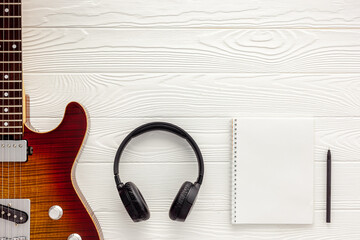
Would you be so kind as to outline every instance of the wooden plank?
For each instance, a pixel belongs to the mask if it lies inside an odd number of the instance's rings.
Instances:
[[[23,35],[24,63],[24,71],[30,73],[87,73],[91,72],[102,73],[126,72],[161,73],[168,73],[172,72],[181,73],[246,73],[250,72],[263,73],[360,73],[360,33],[357,29],[342,30],[338,29],[320,30],[250,29],[246,30],[173,29],[165,30],[102,29],[37,29],[31,28],[25,30]]]
[[[152,213],[150,220],[143,223],[134,224],[126,214],[125,212],[101,213],[97,213],[103,230],[105,239],[110,239],[114,240],[121,239],[137,239],[150,240],[157,239],[161,240],[166,239],[181,239],[216,240],[220,239],[225,240],[233,240],[244,239],[249,240],[298,239],[314,240],[323,239],[342,239],[351,240],[360,238],[359,225],[360,211],[333,211],[333,221],[330,225],[325,223],[325,215],[324,211],[317,211],[315,214],[315,225],[230,225],[230,211],[223,212],[213,211],[203,212],[193,211],[185,223],[178,223],[170,220],[165,212],[157,213],[159,212]]]
[[[120,164],[120,176],[124,182],[131,181],[135,183],[141,191],[145,198],[150,209],[154,212],[167,212],[172,202],[182,183],[186,181],[195,181],[197,174],[197,166],[196,161],[185,163],[157,163],[158,160],[145,163],[126,162]],[[115,211],[120,212],[124,211],[121,201],[116,190],[112,172],[113,163],[103,163],[100,162],[92,164],[88,163],[79,163],[76,174],[79,185],[94,212],[111,212]],[[206,161],[204,182],[194,211],[229,211],[231,207],[231,173],[230,158],[227,162],[213,163]],[[360,163],[343,163],[335,162],[333,165],[333,184],[332,209],[337,210],[360,210]],[[315,165],[315,191],[314,208],[317,210],[325,210],[326,170],[326,164],[317,162]],[[163,156],[164,161],[168,156]]]
[[[31,117],[62,117],[63,110],[68,102],[72,100],[81,102],[91,114],[91,118],[106,117],[212,117],[258,116],[360,116],[360,99],[359,74],[30,74],[25,71],[25,90],[30,97]]]
[[[117,148],[128,133],[136,127],[142,124],[152,121],[167,121],[179,125],[188,131],[198,143],[201,149],[205,159],[209,162],[228,162],[231,157],[231,118],[225,118],[129,118],[109,119],[90,118],[90,126],[89,133],[84,150],[81,156],[81,163],[111,163]],[[358,137],[360,134],[360,118],[317,118],[315,121],[315,161],[324,163],[326,159],[326,153],[328,148],[332,149],[333,162],[360,162],[360,150]],[[167,133],[153,132],[142,136],[133,140],[125,151],[123,161],[127,163],[145,163],[149,162],[166,163],[193,162],[193,154],[192,150],[185,141]],[[60,118],[32,118],[31,123],[37,128],[42,131],[48,131],[56,127],[61,120]]]
[[[358,0],[336,1],[318,0],[314,1],[308,0],[299,1],[295,0],[269,0],[265,1],[249,0],[227,0],[219,2],[215,0],[181,1],[175,1],[155,0],[151,1],[131,0],[124,0],[120,2],[116,0],[96,1],[79,0],[75,1],[70,0],[52,1],[50,5],[47,0],[30,0],[23,2],[25,25],[33,27],[111,27],[134,28],[275,28],[343,28],[360,27],[360,20],[358,11],[360,7]]]

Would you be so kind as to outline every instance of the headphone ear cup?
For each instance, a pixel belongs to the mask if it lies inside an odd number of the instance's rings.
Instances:
[[[131,182],[127,182],[119,191],[120,197],[129,215],[132,219],[134,222],[138,222],[148,220],[150,217],[150,213],[147,205],[146,202],[141,193],[134,183]]]
[[[169,215],[170,219],[177,221],[185,221],[196,199],[199,190],[193,183],[186,181],[181,187],[174,200],[170,208]]]

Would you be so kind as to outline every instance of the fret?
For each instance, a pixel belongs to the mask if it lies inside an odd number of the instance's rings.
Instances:
[[[10,52],[9,53],[3,54],[3,55],[0,60],[3,61],[21,61],[22,59],[22,55],[20,51],[20,53]]]
[[[21,16],[21,5],[15,4],[9,4],[3,3],[5,4],[0,5],[0,15],[3,16]]]
[[[22,120],[18,120],[14,119],[16,120],[13,119],[11,120],[0,120],[0,126],[1,124],[2,126],[3,122],[16,123],[22,123]]]
[[[11,107],[9,108],[17,106],[16,108],[18,109],[22,108],[22,101],[20,100],[4,100],[0,101],[0,102],[3,106],[8,105],[8,108]],[[3,108],[4,107],[0,108],[3,109]]]
[[[5,61],[0,61],[0,66],[3,64],[20,64],[23,62],[21,61],[9,61],[3,62]]]
[[[6,79],[5,80],[1,80],[0,82],[1,86],[1,89],[18,89],[22,86],[21,82],[23,82],[19,80],[15,82],[9,81]]]
[[[21,16],[1,16],[0,14],[0,20],[2,18],[6,19],[7,18],[11,19],[16,18],[21,18]]]
[[[5,30],[14,31],[21,31],[21,28],[14,28],[3,26],[0,28],[0,30],[5,31]]]
[[[1,116],[3,120],[5,118],[2,116],[10,116],[11,115],[12,116],[17,115],[21,115],[24,113],[20,112],[13,112],[9,113],[0,113],[0,118]]]
[[[1,96],[0,101],[3,100],[22,100],[22,97],[10,97],[4,98],[6,97],[2,97]]]
[[[16,132],[10,131],[6,132],[2,131],[1,133],[0,131],[0,135],[21,135],[22,134],[22,130],[21,132]]]
[[[16,50],[12,51],[0,51],[0,53],[22,53],[22,51],[19,51]]]
[[[23,42],[20,40],[2,40],[2,42]]]
[[[0,64],[0,71],[12,72],[17,71],[21,71],[22,69],[22,64],[20,63],[12,63],[10,64]]]
[[[0,18],[0,26],[3,28],[12,28],[10,29],[17,28],[21,28],[21,18]]]
[[[23,119],[23,115],[22,111],[21,113],[19,112],[15,112],[17,113],[10,113],[4,114],[6,113],[0,113],[0,122],[4,124],[5,124],[6,121],[10,126],[10,122],[13,123],[12,121],[13,120],[18,121],[22,121]],[[11,124],[13,125],[15,124]]]
[[[0,50],[3,51],[7,51],[11,52],[20,51],[22,50],[22,44],[20,42],[10,41],[0,41]],[[0,60],[2,60],[1,57]]]
[[[10,123],[12,121],[10,120],[22,121],[23,119],[23,114],[18,112],[18,113],[5,114],[1,113],[0,114],[0,122],[2,123],[6,122]]]
[[[17,120],[22,120],[22,117],[23,113],[21,112],[17,112],[15,113],[0,113],[0,121],[4,121]]]
[[[3,91],[8,92],[22,92],[22,90],[14,89],[0,89],[0,91],[5,92]]]
[[[0,29],[0,41],[7,40],[21,40],[21,29]]]
[[[10,119],[8,120],[0,120],[0,125],[3,125],[6,121],[8,124],[15,125],[16,125],[20,123],[22,124],[22,119],[19,120],[15,119]]]
[[[22,83],[22,80],[0,80],[0,84],[7,83]]]
[[[5,135],[5,134],[7,135],[18,134],[22,134],[22,127],[18,128],[9,128],[3,127],[5,128],[0,127],[0,134]]]
[[[22,71],[0,71],[0,74],[15,73],[22,73]]]

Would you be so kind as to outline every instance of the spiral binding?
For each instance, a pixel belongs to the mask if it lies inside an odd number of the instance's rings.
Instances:
[[[232,181],[232,223],[235,224],[236,224],[236,210],[237,212],[236,205],[236,200],[237,192],[236,194],[237,188],[236,184],[237,180],[237,119],[233,119],[233,127],[232,125],[233,133],[232,135],[233,139],[233,152],[232,157],[233,161],[232,166],[232,176],[233,174]]]

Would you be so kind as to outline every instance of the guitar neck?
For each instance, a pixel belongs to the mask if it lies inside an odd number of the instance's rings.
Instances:
[[[0,59],[0,108],[0,140],[17,140],[22,139],[23,129],[23,92],[22,69],[22,36],[21,32],[22,26],[21,9],[21,0],[0,0],[0,10],[1,14],[0,19],[0,50],[1,54]]]

